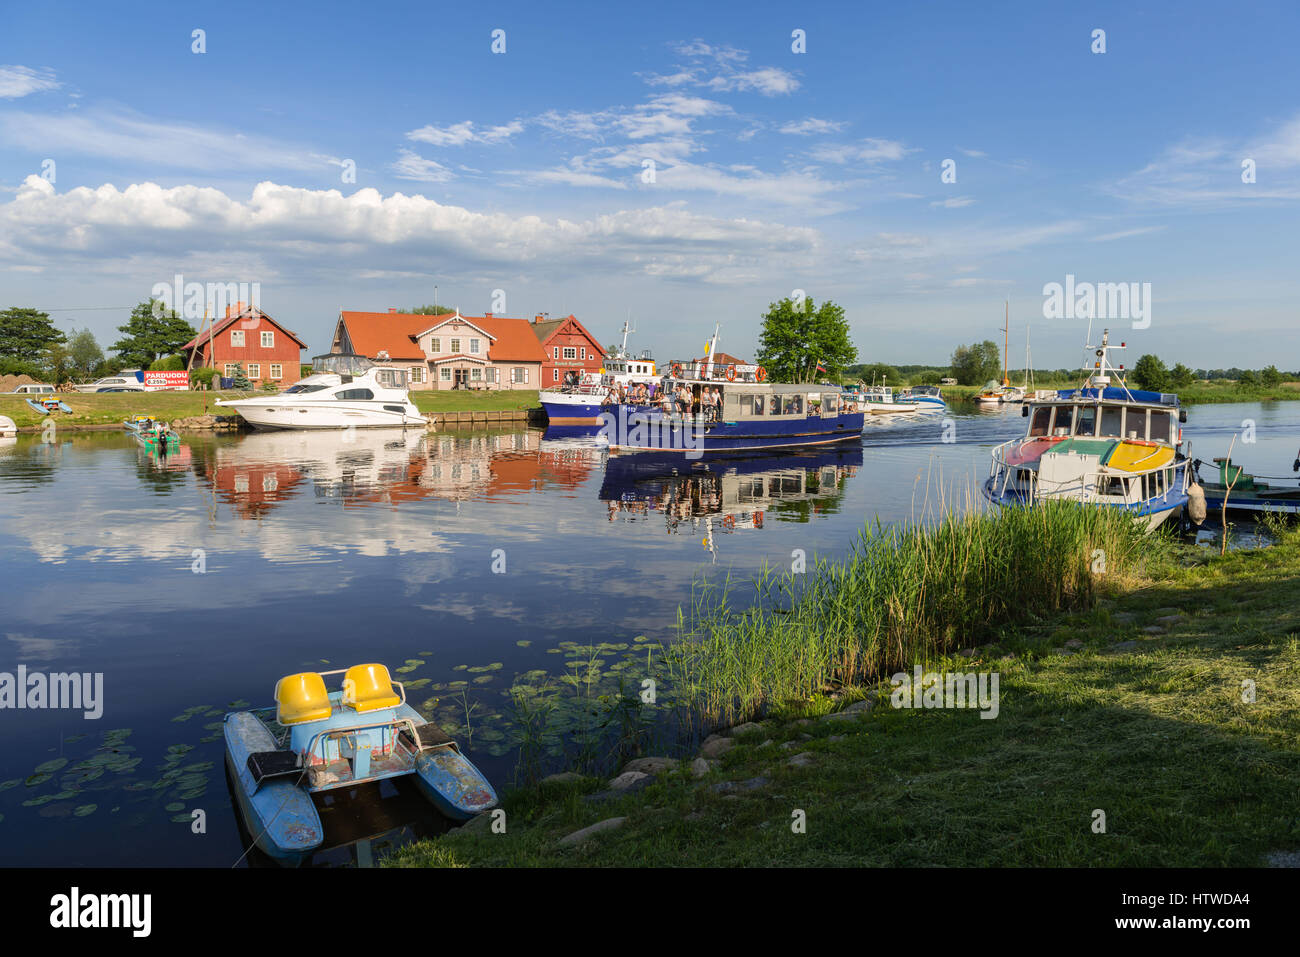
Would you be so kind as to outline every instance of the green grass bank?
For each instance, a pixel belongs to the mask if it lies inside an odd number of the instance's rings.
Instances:
[[[1280,531],[1275,546],[1226,554],[1152,539],[1111,539],[1105,572],[1096,575],[1092,561],[1058,551],[1083,533],[1103,542],[1114,531],[1062,522],[1038,530],[1048,540],[992,561],[953,589],[965,602],[985,589],[982,624],[976,609],[958,611],[947,637],[929,642],[931,670],[999,673],[998,717],[987,721],[975,710],[910,710],[891,708],[887,686],[872,680],[846,687],[832,680],[815,690],[818,666],[763,660],[784,696],[759,719],[728,731],[708,765],[660,771],[645,788],[621,796],[593,777],[506,791],[506,833],[493,833],[488,818],[397,852],[387,863],[397,866],[1262,866],[1300,849],[1294,784],[1300,771],[1300,530]],[[899,623],[945,622],[950,613],[945,595],[926,597],[929,574],[896,576],[898,608],[880,612],[851,606],[886,592],[863,593],[864,559],[861,549],[847,560],[822,569],[807,595],[845,581],[843,595],[820,592],[830,607],[771,614],[799,621],[861,622],[860,647],[878,649],[874,672],[865,653],[844,674],[880,675],[896,660],[928,650]],[[899,557],[935,562],[935,572],[961,572],[961,541],[992,543],[999,532],[959,528],[899,547]],[[736,614],[729,634],[716,608],[706,610],[694,643],[711,674],[718,654],[743,648],[746,622]],[[1043,587],[1053,574],[1064,584],[1029,608],[999,608],[998,590],[1027,591],[1006,575],[1024,575],[1030,590]],[[588,839],[562,843],[565,837],[600,821],[619,822]],[[806,829],[791,829],[801,813]]]

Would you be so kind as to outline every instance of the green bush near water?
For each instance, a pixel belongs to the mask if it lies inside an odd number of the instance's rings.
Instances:
[[[756,579],[757,600],[747,609],[735,610],[727,587],[706,587],[695,592],[689,612],[679,611],[679,640],[663,651],[676,698],[705,720],[733,720],[790,700],[803,701],[833,686],[865,685],[959,648],[993,640],[1001,627],[1092,604],[1099,576],[1136,576],[1161,539],[1146,534],[1127,514],[1053,501],[1031,509],[1007,509],[995,514],[945,512],[935,522],[865,529],[844,560],[816,559],[804,573],[768,571]]]

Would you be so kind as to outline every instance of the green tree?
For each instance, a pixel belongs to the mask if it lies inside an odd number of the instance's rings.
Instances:
[[[1275,365],[1270,365],[1261,371],[1260,376],[1262,382],[1266,387],[1274,388],[1281,384],[1284,378],[1283,374],[1277,369]]]
[[[43,360],[43,376],[49,383],[60,384],[70,378],[72,365],[70,353],[66,344],[62,342],[51,342],[47,346]]]
[[[1164,391],[1170,384],[1170,373],[1162,361],[1156,356],[1149,354],[1145,354],[1139,358],[1132,371],[1131,376],[1139,388],[1158,392]]]
[[[247,377],[243,368],[242,364],[236,363],[232,378],[232,388],[238,390],[248,390],[252,388],[252,383]]]
[[[47,350],[53,344],[61,344],[67,341],[64,333],[55,328],[48,314],[32,308],[11,307],[0,312],[0,358],[22,363],[41,363],[47,359]]]
[[[90,378],[95,370],[104,360],[104,355],[93,334],[87,329],[73,334],[68,343],[68,350],[71,368],[73,375],[83,378]]]
[[[125,325],[118,327],[125,336],[111,347],[120,360],[128,365],[146,368],[159,358],[181,352],[182,346],[196,335],[196,330],[173,310],[165,310],[159,300],[150,299],[137,305]]]
[[[1195,375],[1191,369],[1181,363],[1177,363],[1169,372],[1169,382],[1172,387],[1176,388],[1184,388],[1192,384],[1195,380]]]
[[[878,385],[883,384],[899,385],[902,377],[896,368],[884,363],[871,363],[855,367],[855,374],[868,384],[874,383]]]
[[[1260,386],[1262,381],[1260,374],[1252,370],[1241,370],[1238,376],[1238,384],[1252,388]]]
[[[951,359],[952,376],[962,385],[981,385],[991,379],[999,379],[1001,370],[1000,352],[996,344],[989,339],[969,346],[959,346],[953,353]]]
[[[424,305],[397,310],[406,314],[418,314],[435,316],[446,314],[452,314],[457,311],[456,307],[445,305]]]
[[[857,352],[849,337],[849,329],[843,308],[828,300],[817,307],[810,296],[799,303],[787,297],[770,305],[764,317],[757,358],[758,363],[766,368],[770,380],[800,383],[812,381],[822,376],[833,379],[841,375],[844,369],[856,360]],[[816,370],[819,363],[824,367],[825,373]]]

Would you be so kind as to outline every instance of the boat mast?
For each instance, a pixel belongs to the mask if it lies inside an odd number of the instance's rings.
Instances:
[[[1007,300],[1005,307],[1004,332],[1004,377],[1002,385],[1005,387],[1009,385],[1008,371],[1009,337],[1009,300]]]
[[[715,324],[715,333],[710,341],[703,371],[703,377],[707,380],[711,375],[714,355],[716,348],[716,344],[720,328],[720,324]]]

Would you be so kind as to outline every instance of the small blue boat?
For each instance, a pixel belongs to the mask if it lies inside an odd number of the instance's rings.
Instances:
[[[54,398],[37,399],[29,398],[25,400],[29,406],[39,413],[44,414],[48,414],[57,411],[71,414],[72,410],[64,401]]]
[[[485,777],[461,752],[456,742],[407,704],[403,684],[392,681],[384,664],[366,664],[339,671],[294,673],[276,683],[275,706],[226,714],[224,721],[226,757],[240,812],[257,846],[271,857],[286,861],[299,861],[324,843],[324,831],[312,796],[318,793],[412,774],[421,793],[448,817],[463,821],[496,805],[497,795]],[[342,674],[341,689],[328,692],[324,677]]]

